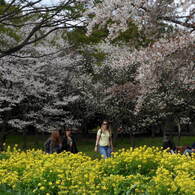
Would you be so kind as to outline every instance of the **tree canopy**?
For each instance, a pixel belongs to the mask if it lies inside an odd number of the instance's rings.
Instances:
[[[122,124],[132,131],[161,124],[171,117],[179,130],[182,124],[191,123],[194,119],[194,92],[195,88],[194,81],[194,25],[193,20],[194,16],[192,0],[176,4],[172,1],[142,1],[118,0],[114,1],[106,0],[100,1],[68,0],[49,6],[42,5],[40,1],[15,0],[7,2],[1,1],[0,12],[0,46],[0,63],[1,75],[0,79],[1,93],[0,101],[1,123],[10,125],[16,128],[22,129],[31,123],[40,130],[45,131],[49,129],[59,128],[65,125],[72,124],[78,125],[101,115],[109,118],[117,128]]]

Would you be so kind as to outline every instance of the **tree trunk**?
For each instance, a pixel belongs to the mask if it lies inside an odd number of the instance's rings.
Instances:
[[[5,142],[7,137],[6,126],[7,126],[5,122],[2,124],[2,125],[0,133],[0,151],[3,151],[4,150],[4,146],[3,145]]]
[[[86,126],[86,122],[84,121],[83,125],[81,127],[81,131],[84,136],[87,136],[88,134],[88,128]]]
[[[24,129],[23,134],[23,146],[22,147],[24,150],[27,149],[27,136],[26,129]]]
[[[191,135],[195,135],[195,121],[192,121],[191,125],[190,123],[189,126],[189,130]]]
[[[116,141],[118,137],[118,132],[116,127],[115,130],[114,128],[112,132],[113,134],[113,144],[115,144],[116,146]]]
[[[167,134],[166,128],[161,129],[163,130],[163,139]]]
[[[163,135],[163,131],[162,127],[160,123],[158,123],[159,133],[160,137],[161,136]]]
[[[178,119],[176,119],[176,122],[178,130],[178,147],[180,145],[181,133],[181,127],[180,123]]]
[[[113,144],[116,145],[116,141],[118,137],[118,129],[119,125],[116,123],[112,125],[112,129],[113,139]]]
[[[135,145],[135,138],[133,133],[132,132],[131,130],[130,132],[130,141],[131,147],[133,147],[134,149]]]
[[[151,126],[151,134],[153,135],[151,135],[153,139],[155,136],[156,131],[155,133],[156,129],[155,127],[157,126]]]

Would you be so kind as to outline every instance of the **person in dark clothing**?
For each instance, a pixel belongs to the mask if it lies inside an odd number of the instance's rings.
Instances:
[[[53,153],[59,153],[61,152],[62,144],[59,131],[56,130],[52,132],[51,135],[44,144],[45,150],[45,152],[50,154]]]
[[[166,149],[170,149],[168,151],[171,153],[175,153],[176,149],[176,145],[175,144],[172,140],[173,139],[166,137],[168,136],[165,136],[163,142],[163,149],[165,150]]]
[[[75,139],[73,135],[72,134],[72,129],[69,128],[65,130],[64,135],[62,135],[62,146],[61,151],[68,151],[72,153],[78,153],[78,149],[77,148]]]

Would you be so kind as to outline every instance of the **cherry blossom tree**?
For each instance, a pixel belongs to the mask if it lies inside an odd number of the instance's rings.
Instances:
[[[9,28],[5,33],[0,32],[3,41],[2,46],[0,66],[1,70],[1,118],[2,124],[9,124],[21,129],[30,124],[34,124],[38,129],[45,130],[57,128],[66,124],[78,123],[69,106],[76,102],[84,102],[82,110],[83,117],[89,117],[98,112],[114,121],[118,127],[122,122],[133,130],[154,124],[171,116],[175,116],[175,120],[180,132],[182,121],[189,121],[194,117],[193,110],[194,103],[193,99],[194,89],[194,60],[193,45],[194,41],[193,6],[192,1],[185,1],[177,4],[172,1],[157,1],[104,0],[99,3],[85,0],[75,1],[68,0],[61,3],[66,7],[47,7],[39,6],[39,1],[34,4],[27,1],[20,5],[14,5],[17,1],[0,8],[11,18],[0,18],[4,29]],[[77,50],[63,38],[69,29],[73,30],[75,26],[85,25],[88,21],[88,34],[92,33],[93,29],[102,28],[108,30],[108,39],[97,44],[79,45]],[[133,44],[125,44],[121,42],[111,42],[123,32],[130,28],[129,23],[135,24],[139,29],[139,34],[143,33],[150,40],[148,44],[141,44],[138,48]],[[96,52],[101,53],[101,63],[96,62],[95,55],[85,58],[84,53]],[[12,15],[9,11],[13,5],[20,10]],[[84,4],[86,11],[83,17],[81,17],[80,10]],[[21,116],[14,116],[14,111],[21,109]],[[18,20],[19,25],[11,20],[12,16]],[[17,27],[18,31],[14,35],[12,30]],[[68,30],[59,32],[60,27]],[[26,17],[17,18],[21,13]],[[170,26],[172,31],[167,33]],[[4,10],[7,6],[8,12]],[[77,75],[73,73],[76,69]],[[28,8],[28,13],[24,10]],[[36,12],[41,10],[40,14]]]
[[[100,43],[100,44],[88,48],[89,50],[93,50],[102,52],[107,53],[103,62],[99,66],[99,61],[92,57],[91,62],[88,58],[87,61],[83,63],[83,66],[79,68],[77,75],[75,75],[75,85],[80,91],[83,99],[85,103],[86,108],[84,116],[88,117],[88,120],[95,117],[97,114],[101,114],[99,116],[107,118],[111,121],[115,137],[117,134],[117,130],[123,123],[123,127],[126,127],[132,125],[132,120],[136,97],[138,90],[135,79],[135,73],[136,71],[135,66],[132,65],[125,69],[116,69],[109,64],[111,54],[117,58],[120,54],[118,53],[120,49],[123,51],[122,48],[115,48],[113,46]],[[127,47],[124,47],[125,52]]]
[[[0,86],[1,84],[0,93],[1,122],[2,126],[1,133],[2,136],[7,133],[8,125],[20,130],[24,131],[26,126],[31,125],[35,126],[39,131],[50,131],[56,128],[64,127],[66,125],[76,125],[79,121],[71,114],[70,105],[74,102],[76,102],[79,97],[77,92],[71,82],[72,78],[72,74],[76,66],[80,65],[82,62],[82,58],[62,36],[62,31],[57,33],[51,33],[43,43],[43,41],[32,46],[26,46],[15,54],[17,56],[6,56],[0,60],[1,78]]]
[[[170,116],[170,111],[176,122],[179,131],[183,118],[188,118],[190,110],[195,105],[188,106],[176,115],[175,112],[182,104],[187,105],[192,99],[195,86],[194,83],[194,54],[193,50],[194,36],[194,25],[193,21],[194,17],[194,7],[192,1],[183,1],[175,3],[174,1],[120,1],[109,1],[105,0],[92,6],[85,14],[89,16],[88,34],[91,34],[95,28],[106,28],[109,32],[108,39],[107,41],[115,39],[121,32],[125,32],[129,27],[128,23],[131,22],[135,23],[145,35],[151,38],[151,42],[147,47],[143,48],[127,47],[124,49],[121,44],[115,45],[108,43],[104,43],[98,47],[109,55],[103,63],[108,64],[117,72],[123,69],[124,71],[133,66],[136,67],[135,83],[139,90],[137,97],[137,102],[134,111],[135,116],[141,113],[143,114],[142,110],[154,108],[155,112],[150,112],[151,121],[154,123],[160,119],[162,119],[163,114],[165,118]],[[172,26],[173,31],[170,33],[163,33],[159,34],[164,24],[165,29]],[[161,98],[156,94],[161,94],[163,87],[166,95]],[[185,97],[180,95],[181,90]],[[184,103],[177,104],[178,101]],[[133,89],[128,92],[132,93]],[[158,114],[158,117],[153,116]]]
[[[136,23],[140,28],[144,28],[145,33],[152,32],[152,34],[159,33],[159,28],[160,30],[162,24],[167,24],[179,25],[183,27],[194,31],[195,28],[194,23],[194,8],[193,1],[191,0],[168,1],[164,0],[150,0],[152,1],[144,0],[104,0],[99,3],[92,4],[90,9],[88,9],[85,13],[86,16],[90,16],[89,18],[88,33],[90,34],[95,26],[106,26],[109,32],[108,38],[115,38],[119,33],[127,30],[129,26],[128,25],[129,21]]]

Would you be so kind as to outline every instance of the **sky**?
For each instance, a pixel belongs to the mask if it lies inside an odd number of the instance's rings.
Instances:
[[[43,0],[41,1],[41,4],[45,4],[45,5],[52,5],[57,3],[61,1],[63,1],[63,0]],[[12,0],[5,0],[5,1],[10,3]],[[34,1],[34,2],[38,0],[31,0],[31,1]],[[65,0],[64,0],[65,1]]]
[[[61,1],[67,1],[65,0],[42,0],[41,3],[42,4],[47,5],[49,6],[54,5],[60,2]],[[178,2],[182,3],[181,2],[184,3],[188,2],[189,3],[193,6],[190,7],[190,9],[195,8],[195,4],[191,3],[195,0],[174,0],[176,4],[177,3],[180,3]],[[185,5],[182,10],[181,6],[178,10],[182,15],[187,13],[189,12],[189,8],[188,10],[185,9]],[[8,2],[12,0],[7,0]],[[33,1],[37,1],[35,0],[30,0]]]
[[[42,4],[43,3],[47,5],[51,5],[55,4],[61,0],[42,0]]]
[[[63,0],[42,0],[42,3],[46,5],[52,5],[57,3]],[[181,2],[185,3],[183,2],[188,1],[190,3],[191,1],[192,4],[190,5],[193,5],[192,1],[193,3],[193,0],[174,0],[176,4],[177,3]],[[178,10],[183,12],[185,13],[189,11],[187,10],[185,10],[185,11],[181,9],[182,10]],[[194,5],[193,7],[195,7]]]

